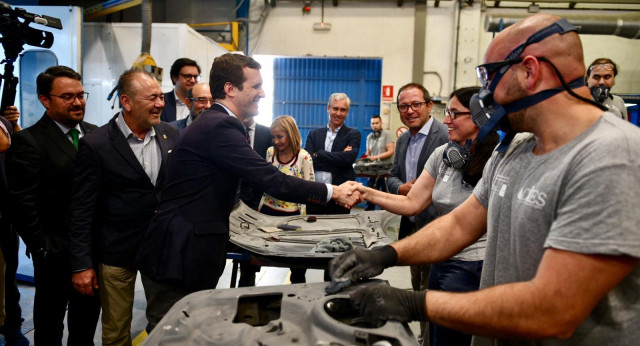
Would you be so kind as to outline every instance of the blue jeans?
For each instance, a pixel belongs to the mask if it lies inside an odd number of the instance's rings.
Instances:
[[[428,289],[451,292],[466,292],[478,290],[483,263],[483,261],[463,261],[450,259],[436,264],[432,264],[429,278]],[[430,323],[429,328],[430,346],[434,346],[455,345],[455,346],[470,345],[471,341],[471,335]]]

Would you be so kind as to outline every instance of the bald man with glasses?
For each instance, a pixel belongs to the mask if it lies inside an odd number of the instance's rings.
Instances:
[[[213,104],[213,100],[209,85],[206,83],[200,83],[195,85],[187,91],[186,105],[189,109],[190,113],[187,118],[181,119],[170,123],[177,127],[180,133],[196,119],[198,115],[209,108]]]

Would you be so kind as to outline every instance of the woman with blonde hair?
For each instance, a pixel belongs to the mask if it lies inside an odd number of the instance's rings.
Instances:
[[[301,147],[301,136],[294,118],[287,115],[282,115],[273,120],[271,127],[271,132],[274,145],[267,150],[266,160],[270,162],[283,173],[307,180],[315,181],[313,165],[311,155]],[[260,204],[259,211],[264,214],[276,216],[306,215],[306,206],[303,204],[293,203],[276,199],[264,193]],[[291,268],[291,283],[306,283],[305,276],[306,269],[296,268]]]

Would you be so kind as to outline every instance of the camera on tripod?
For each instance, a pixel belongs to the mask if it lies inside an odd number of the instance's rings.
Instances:
[[[5,64],[4,74],[1,74],[0,87],[3,79],[5,84],[3,91],[0,111],[4,111],[6,107],[14,104],[18,79],[13,74],[14,69],[13,64],[22,50],[25,44],[32,46],[45,48],[49,48],[53,45],[54,35],[50,32],[33,28],[29,26],[32,23],[40,24],[49,27],[57,29],[62,29],[61,20],[50,16],[32,14],[21,8],[12,9],[10,5],[4,2],[0,1],[0,33],[2,36],[0,40],[5,52],[5,57],[0,64]]]

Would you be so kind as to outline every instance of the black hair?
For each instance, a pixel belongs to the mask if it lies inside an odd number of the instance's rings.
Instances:
[[[173,85],[175,85],[174,78],[178,78],[179,74],[181,70],[184,66],[193,66],[197,68],[199,74],[201,73],[201,69],[197,63],[197,62],[191,59],[187,58],[181,58],[179,59],[175,60],[170,69],[170,77]]]
[[[49,96],[51,91],[53,82],[56,78],[65,77],[82,81],[81,75],[72,69],[66,66],[59,65],[57,66],[53,66],[48,68],[43,72],[38,75],[36,81],[37,91],[38,95],[44,95]]]
[[[400,88],[398,91],[397,95],[396,100],[398,100],[400,94],[404,91],[408,89],[415,88],[421,91],[422,91],[424,100],[428,103],[431,102],[431,98],[428,91],[423,85],[416,83],[408,83]]]
[[[230,83],[242,91],[244,81],[246,80],[243,69],[246,67],[258,70],[262,67],[260,64],[252,58],[241,54],[227,53],[214,59],[211,69],[209,81],[212,97],[215,99],[223,99],[227,96],[224,89],[225,83]]]

